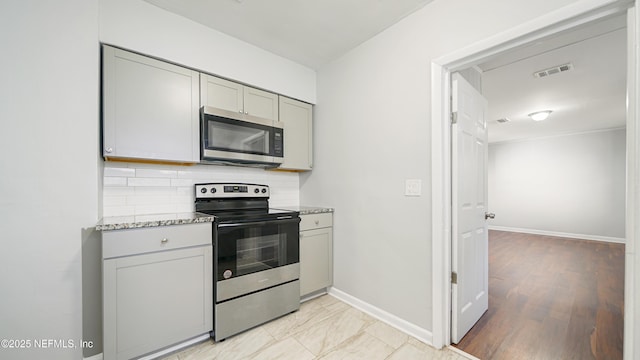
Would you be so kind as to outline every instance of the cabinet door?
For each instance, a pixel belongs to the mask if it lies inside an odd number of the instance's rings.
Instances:
[[[301,296],[320,290],[332,285],[333,274],[332,249],[332,228],[325,228],[321,229],[304,231],[300,233],[300,290]]]
[[[104,260],[103,264],[104,290],[104,359],[128,359],[172,345],[206,333],[212,330],[212,309],[213,305],[212,290],[212,246],[207,246],[176,250]]]
[[[225,110],[237,113],[244,113],[244,94],[243,85],[230,81],[212,76],[211,75],[201,74],[201,102],[202,106],[207,106]]]
[[[312,170],[312,105],[284,97],[280,96],[280,121],[284,123],[284,163],[278,168],[293,170]]]
[[[245,86],[244,89],[244,106],[245,114],[257,117],[274,121],[278,121],[278,95],[273,93]]]
[[[199,73],[179,66],[107,46],[103,46],[103,156],[110,157],[186,162],[199,162]]]

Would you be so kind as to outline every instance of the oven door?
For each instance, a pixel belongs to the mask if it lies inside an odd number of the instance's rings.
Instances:
[[[299,275],[299,226],[300,218],[296,216],[282,216],[276,219],[260,221],[219,223],[215,232],[215,244],[216,262],[214,266],[216,281],[216,302],[222,301],[298,279]]]
[[[227,111],[203,106],[201,116],[201,141],[202,149],[201,156],[203,160],[249,162],[272,164],[279,164],[283,162],[283,128],[275,125],[279,123],[246,115],[237,115]]]

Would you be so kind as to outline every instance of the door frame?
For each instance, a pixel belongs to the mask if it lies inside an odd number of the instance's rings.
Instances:
[[[634,214],[640,214],[640,184],[640,123],[636,109],[640,102],[638,98],[638,44],[640,23],[637,9],[640,1],[610,0],[582,0],[566,6],[432,61],[431,66],[431,84],[432,198],[432,345],[438,348],[451,344],[451,247],[452,243],[451,200],[451,137],[450,120],[451,73],[470,67],[487,58],[549,36],[611,15],[627,13],[628,40],[633,46],[628,48],[627,78],[628,82],[627,131],[627,183],[625,289],[624,331],[625,336],[624,349],[625,358],[632,359],[634,354],[633,343],[640,333],[640,322],[634,318],[634,301],[640,294],[640,276],[636,279],[635,269],[640,270],[640,257],[634,252],[640,231],[640,222],[636,221]]]

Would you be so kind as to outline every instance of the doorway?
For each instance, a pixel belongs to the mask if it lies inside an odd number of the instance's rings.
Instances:
[[[486,119],[489,131],[488,181],[489,199],[488,211],[498,213],[497,219],[485,221],[490,229],[502,230],[489,232],[489,304],[487,313],[472,319],[473,328],[460,339],[457,318],[457,289],[466,276],[459,274],[456,258],[452,259],[452,270],[458,274],[458,284],[452,285],[452,341],[458,348],[481,358],[506,358],[510,352],[548,358],[564,358],[563,351],[594,355],[598,358],[622,359],[622,307],[624,270],[624,245],[599,246],[587,240],[624,242],[625,178],[626,16],[621,15],[544,40],[459,72],[489,103]],[[610,273],[611,287],[597,274],[612,270],[612,265],[601,261],[586,249],[615,257],[615,270]],[[551,116],[543,121],[535,121],[526,115],[540,109],[553,109]],[[463,253],[454,206],[453,244],[458,244],[458,254]],[[599,267],[586,266],[573,260],[574,253],[581,253]],[[526,246],[520,234],[538,234],[523,237],[533,243],[546,246]],[[461,181],[466,184],[477,184],[466,173]],[[537,338],[538,347],[531,346],[530,338]],[[473,261],[478,256],[470,256],[461,262]],[[452,163],[459,161],[454,151]],[[566,238],[582,239],[583,244]],[[585,289],[600,289],[595,294]],[[539,69],[549,69],[541,75]]]
[[[494,37],[491,41],[458,52],[437,60],[432,65],[432,113],[433,119],[432,130],[433,210],[433,263],[434,267],[433,322],[433,343],[436,347],[445,346],[450,343],[450,291],[450,274],[451,234],[450,201],[451,197],[449,156],[450,152],[448,121],[449,112],[448,97],[451,91],[448,82],[449,73],[467,67],[491,56],[518,47],[549,35],[564,31],[613,14],[626,12],[626,7],[607,6],[607,1],[600,4],[583,4],[573,9],[571,14],[564,14],[559,22],[557,14],[544,17],[534,24],[524,24],[498,39]],[[632,165],[636,156],[633,151],[637,142],[636,127],[637,117],[635,111],[637,98],[630,96],[633,100],[629,107],[628,122],[627,153],[631,158],[628,163]],[[628,229],[635,229],[636,225],[627,210],[627,244],[632,244],[636,239]],[[628,206],[632,209],[638,208],[638,197],[629,186],[627,194],[632,200]],[[637,183],[636,169],[632,167],[629,171],[628,183],[633,184]],[[635,324],[625,321],[625,337],[632,335]],[[632,264],[627,264],[626,279],[627,283],[633,280]],[[633,354],[633,341],[625,343],[625,354]],[[631,34],[635,36],[636,12],[631,9],[633,30]],[[636,91],[635,75],[629,89],[631,95]],[[635,69],[635,51],[631,58]],[[627,293],[627,300],[632,295]],[[631,41],[635,44],[635,37]]]

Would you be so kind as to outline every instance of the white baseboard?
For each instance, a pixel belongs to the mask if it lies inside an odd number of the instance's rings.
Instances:
[[[609,237],[594,235],[578,234],[558,232],[531,229],[521,228],[517,228],[497,226],[488,226],[489,230],[507,231],[512,232],[551,236],[569,238],[586,240],[607,242],[616,243],[626,243],[625,238]]]
[[[83,360],[103,360],[103,354],[101,353],[88,357],[84,357]]]
[[[396,316],[372,305],[361,300],[333,287],[329,288],[329,294],[363,312],[421,341],[429,345],[433,346],[433,333],[418,326]]]

